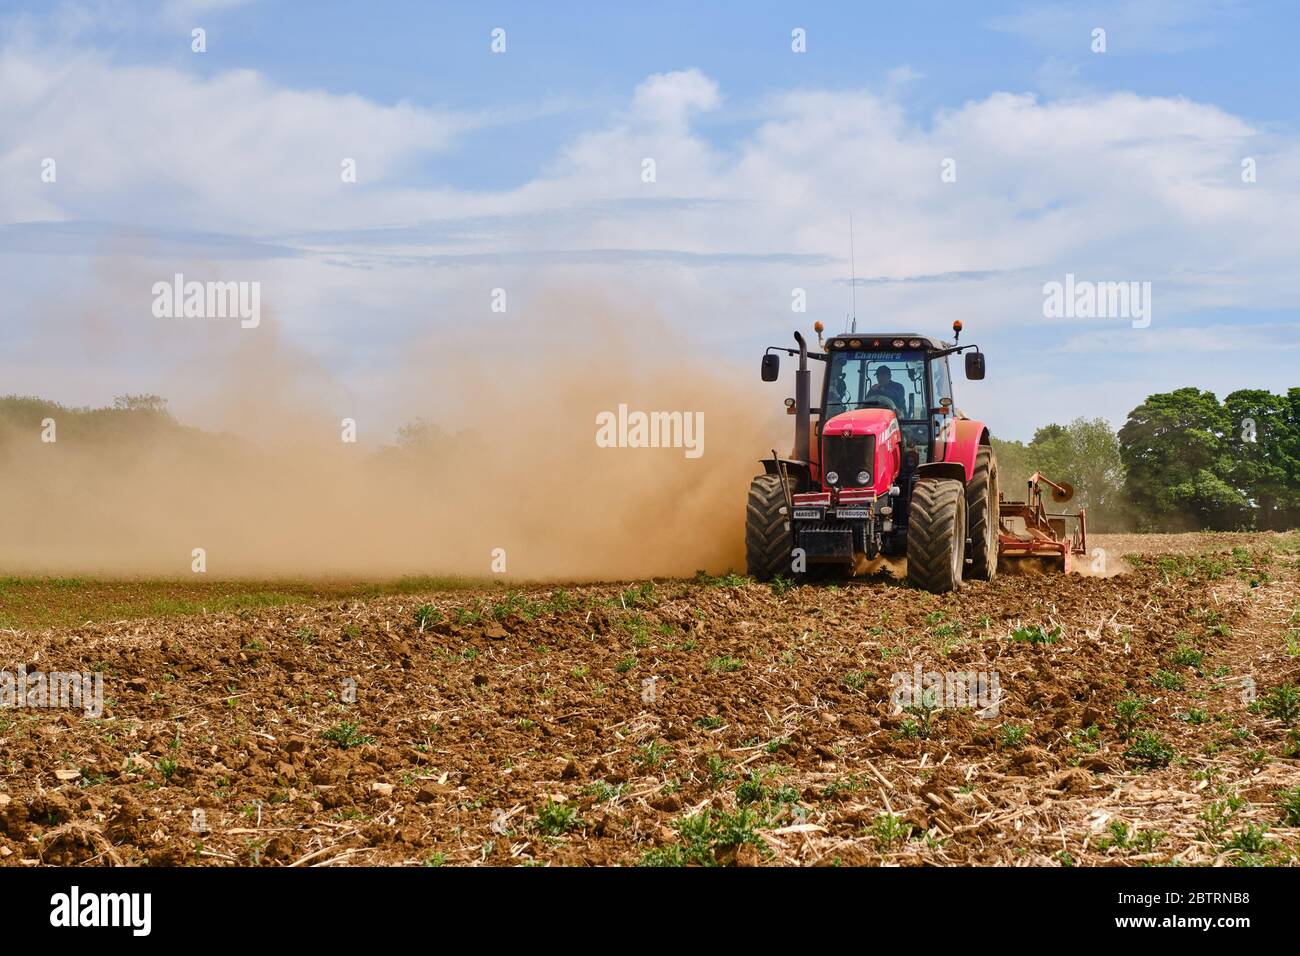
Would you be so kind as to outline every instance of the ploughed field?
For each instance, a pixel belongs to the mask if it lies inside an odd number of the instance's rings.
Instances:
[[[1300,535],[1095,536],[1111,562],[1133,551],[1121,576],[1006,575],[943,597],[915,591],[884,576],[842,585],[766,586],[734,577],[592,585],[404,587],[393,593],[333,587],[293,591],[283,600],[194,595],[142,618],[130,595],[157,585],[91,582],[42,585],[54,597],[31,604],[32,584],[0,581],[0,670],[102,672],[104,713],[22,707],[0,710],[0,863],[8,865],[460,865],[1297,864],[1300,847]],[[41,611],[34,624],[13,610],[21,600]]]

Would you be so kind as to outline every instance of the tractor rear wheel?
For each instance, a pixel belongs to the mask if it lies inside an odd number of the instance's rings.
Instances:
[[[785,496],[781,478],[775,475],[761,475],[752,479],[748,496],[746,523],[746,552],[747,574],[760,581],[768,581],[783,571],[789,571],[791,564],[792,539],[789,527],[789,516],[782,513],[785,508]]]
[[[987,581],[996,576],[998,559],[998,541],[999,493],[997,460],[990,447],[984,446],[979,449],[972,478],[967,484],[965,491],[968,520],[968,535],[971,540],[969,556],[972,562],[965,573],[972,579]]]
[[[908,516],[907,549],[907,580],[915,586],[934,593],[952,591],[961,588],[964,565],[966,529],[966,498],[963,483],[955,479],[921,478],[914,485]]]

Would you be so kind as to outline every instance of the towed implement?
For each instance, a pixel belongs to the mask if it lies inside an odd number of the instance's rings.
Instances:
[[[999,500],[1000,525],[998,541],[1000,562],[1040,561],[1047,569],[1068,571],[1070,556],[1086,554],[1086,512],[1082,509],[1074,513],[1049,513],[1042,502],[1042,484],[1051,488],[1052,500],[1061,505],[1073,498],[1073,487],[1067,483],[1057,484],[1036,471],[1028,480],[1026,501]]]
[[[762,459],[764,473],[752,479],[747,505],[746,544],[748,574],[762,580],[788,574],[797,578],[817,572],[852,573],[877,557],[906,557],[908,581],[932,593],[955,590],[967,579],[990,580],[1003,562],[1021,558],[1059,560],[1063,570],[1069,553],[1083,552],[1084,520],[1080,512],[1074,537],[1065,540],[1065,516],[1045,512],[1039,484],[1048,484],[1056,501],[1068,500],[1067,488],[1035,474],[1025,502],[1005,502],[999,492],[997,463],[987,426],[963,414],[954,403],[948,358],[963,353],[967,379],[984,379],[986,362],[977,345],[958,345],[962,324],[954,321],[951,344],[914,333],[851,333],[823,342],[821,322],[814,325],[823,352],[810,351],[801,333],[794,332],[797,348],[771,346],[762,357],[762,379],[770,382],[779,378],[779,352],[798,357],[794,396],[785,403],[794,420],[795,441],[791,456]],[[810,361],[826,366],[817,405],[813,406]]]

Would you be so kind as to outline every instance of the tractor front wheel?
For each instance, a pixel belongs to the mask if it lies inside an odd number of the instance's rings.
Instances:
[[[963,483],[955,479],[921,478],[916,481],[912,494],[908,517],[907,548],[907,578],[912,585],[934,593],[953,591],[961,587],[964,567],[966,528],[966,498]]]
[[[789,527],[789,516],[783,513],[785,506],[785,496],[781,478],[775,475],[761,475],[752,479],[748,497],[746,521],[746,558],[748,575],[760,581],[770,580],[783,571],[788,571],[791,565],[792,539]]]
[[[992,580],[997,571],[998,553],[999,494],[997,461],[990,447],[984,446],[979,449],[975,464],[974,474],[965,489],[971,547],[969,556],[972,560],[967,576],[973,579],[987,581]]]

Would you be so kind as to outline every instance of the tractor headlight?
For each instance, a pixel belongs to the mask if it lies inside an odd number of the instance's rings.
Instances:
[[[839,477],[837,472],[833,471],[826,472],[826,480],[829,484],[834,485],[838,483]]]
[[[864,470],[857,473],[857,483],[860,485],[866,485],[870,482],[871,478],[869,471]]]

